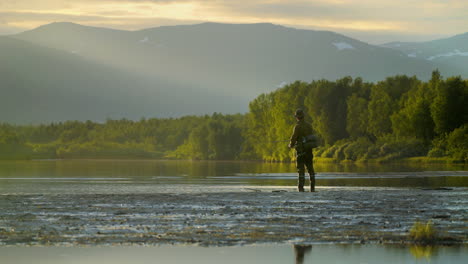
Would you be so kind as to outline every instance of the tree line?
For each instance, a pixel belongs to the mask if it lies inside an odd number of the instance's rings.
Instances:
[[[248,122],[247,139],[257,154],[261,155],[262,159],[274,161],[285,161],[292,159],[292,153],[287,151],[284,145],[274,141],[289,135],[293,121],[290,116],[294,108],[303,108],[317,134],[322,140],[322,146],[314,150],[314,156],[336,160],[372,160],[387,161],[416,156],[445,157],[467,162],[468,142],[468,81],[457,77],[443,79],[438,71],[433,71],[431,80],[424,82],[416,78],[403,75],[389,77],[377,83],[368,83],[359,78],[354,79],[347,77],[334,81],[320,80],[309,83],[297,81],[272,93],[259,96],[250,105],[250,111],[247,115]],[[255,141],[264,134],[270,141]]]
[[[154,158],[216,160],[260,160],[280,162],[294,160],[294,151],[287,148],[287,142],[295,122],[293,114],[296,108],[303,108],[317,135],[321,140],[321,146],[313,150],[315,157],[339,161],[345,160],[356,161],[388,161],[419,156],[468,162],[468,81],[458,77],[441,78],[439,71],[434,71],[430,80],[426,82],[404,75],[393,76],[377,83],[365,82],[360,78],[346,77],[335,81],[323,80],[308,82],[297,81],[267,94],[260,95],[249,104],[249,112],[245,114],[225,115],[217,113],[203,116],[187,116],[179,118],[157,118],[136,120],[108,120],[102,123],[87,121],[71,121],[38,125],[22,125],[0,124],[0,159],[61,158]]]

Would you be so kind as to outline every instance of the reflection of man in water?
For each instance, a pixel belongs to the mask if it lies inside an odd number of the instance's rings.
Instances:
[[[296,165],[299,176],[298,181],[298,189],[300,192],[304,192],[305,174],[305,168],[306,166],[310,177],[310,191],[313,192],[315,191],[315,174],[313,166],[313,158],[312,147],[308,148],[306,143],[305,145],[304,143],[307,137],[313,135],[313,131],[312,126],[308,123],[304,121],[304,113],[302,109],[296,109],[295,115],[297,122],[294,128],[293,133],[290,139],[289,148],[296,148]]]
[[[304,258],[306,254],[310,253],[312,246],[310,245],[294,245],[294,249],[295,257],[296,261],[294,262],[297,264],[303,264],[304,262]]]

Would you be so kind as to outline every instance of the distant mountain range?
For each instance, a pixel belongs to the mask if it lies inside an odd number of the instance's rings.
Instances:
[[[7,96],[0,97],[0,121],[19,122],[38,122],[77,119],[103,120],[109,118],[163,117],[218,112],[224,113],[247,112],[248,102],[261,93],[271,91],[287,83],[297,80],[309,81],[324,78],[334,80],[345,76],[362,77],[368,81],[378,81],[397,74],[415,75],[427,81],[433,69],[439,68],[443,75],[457,75],[468,76],[468,34],[441,40],[419,43],[390,43],[380,46],[371,45],[333,32],[294,29],[271,24],[227,24],[207,23],[184,26],[168,26],[135,31],[126,31],[83,26],[71,23],[52,23],[20,34],[0,38],[0,78],[1,93]]]
[[[444,74],[448,76],[455,75],[460,75],[466,78],[468,75],[468,33],[458,35],[448,38],[425,42],[391,42],[380,46],[394,49],[404,53],[411,58],[427,60],[431,62],[442,70]]]

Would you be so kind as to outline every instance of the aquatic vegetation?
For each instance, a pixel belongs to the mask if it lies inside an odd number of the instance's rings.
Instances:
[[[430,220],[425,223],[419,222],[420,221],[415,222],[411,229],[410,228],[409,238],[416,243],[421,244],[431,244],[436,242],[437,240],[437,232],[433,225],[431,220]]]

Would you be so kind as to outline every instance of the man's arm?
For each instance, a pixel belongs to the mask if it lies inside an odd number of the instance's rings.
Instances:
[[[298,125],[294,126],[293,132],[291,136],[289,145],[287,145],[291,148],[293,148],[295,145],[297,141],[298,135],[298,126],[296,126]]]

